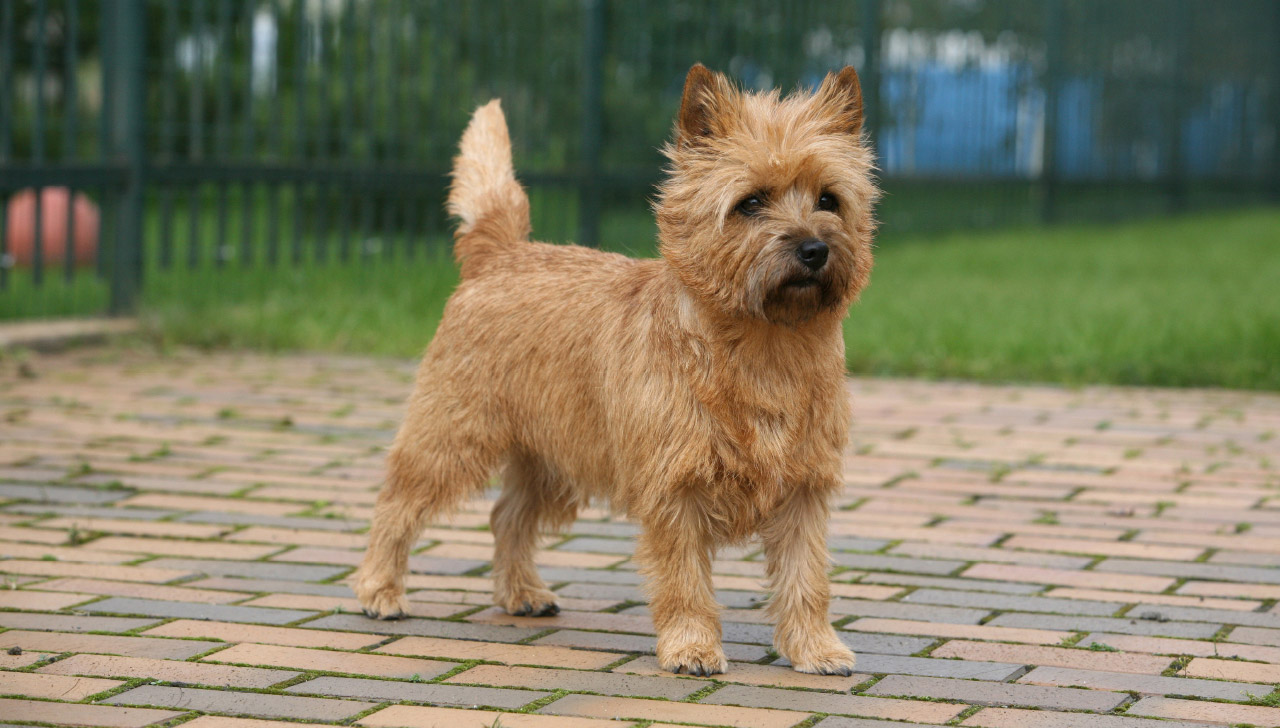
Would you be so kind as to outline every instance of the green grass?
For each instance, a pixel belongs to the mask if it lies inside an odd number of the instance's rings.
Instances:
[[[850,370],[861,374],[958,378],[975,380],[1231,387],[1280,390],[1280,303],[1280,208],[1272,207],[1107,225],[1068,225],[930,235],[892,236],[880,242],[871,286],[851,312],[845,328]],[[316,261],[309,253],[303,266],[272,269],[260,260],[230,260],[224,269],[162,270],[149,261],[141,313],[154,337],[166,344],[417,356],[429,340],[458,275],[444,239],[411,257],[402,252],[361,255],[346,263]],[[635,255],[652,254],[653,223],[647,212],[635,211],[604,216],[602,235],[616,249]],[[572,214],[563,220],[535,219],[536,231],[571,228]],[[102,296],[101,288],[86,286],[79,298],[91,304]],[[212,238],[212,218],[200,220],[201,238]],[[559,210],[555,199],[537,200],[534,209]],[[212,239],[200,241],[202,260],[211,260]],[[255,216],[256,239],[265,239],[266,221]],[[326,244],[336,251],[335,235]]]

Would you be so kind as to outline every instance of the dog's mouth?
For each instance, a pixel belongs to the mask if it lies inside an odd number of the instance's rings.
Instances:
[[[792,278],[782,283],[781,288],[794,290],[811,288],[819,286],[820,282],[817,278],[806,276],[804,277]]]

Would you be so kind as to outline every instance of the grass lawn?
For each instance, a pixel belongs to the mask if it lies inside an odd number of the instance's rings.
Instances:
[[[1111,225],[1073,225],[896,238],[880,242],[872,285],[853,309],[845,327],[850,371],[858,373],[1012,381],[1133,384],[1280,389],[1280,208],[1263,208]],[[144,318],[158,340],[177,344],[417,355],[430,339],[444,303],[458,278],[451,258],[444,249],[416,259],[379,260],[365,265],[179,272],[150,277],[143,299]],[[607,239],[637,239],[636,222]]]

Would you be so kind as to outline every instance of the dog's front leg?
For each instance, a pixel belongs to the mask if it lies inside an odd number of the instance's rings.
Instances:
[[[776,624],[774,642],[777,652],[789,660],[797,671],[809,673],[851,675],[856,657],[838,638],[828,619],[830,588],[828,577],[829,555],[827,544],[828,516],[827,494],[822,488],[804,488],[795,492],[772,514],[762,533],[767,559],[766,567],[772,593],[768,609]]]
[[[727,665],[721,645],[720,609],[715,601],[711,577],[711,545],[707,534],[702,533],[698,525],[681,518],[677,507],[645,520],[637,551],[650,597],[649,607],[658,636],[657,656],[660,667],[675,673],[684,672],[693,675],[709,675],[725,672]]]

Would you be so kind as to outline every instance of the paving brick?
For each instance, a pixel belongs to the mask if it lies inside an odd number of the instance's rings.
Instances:
[[[106,698],[103,703],[125,705],[151,705],[229,714],[328,721],[338,721],[373,707],[376,703],[283,695],[147,685]]]
[[[367,632],[385,635],[406,635],[502,642],[516,642],[540,633],[542,629],[466,623],[412,618],[394,621],[379,621],[356,615],[333,615],[308,622],[302,626],[308,629],[341,630],[357,632]]]
[[[0,714],[8,721],[35,721],[71,726],[91,726],[97,728],[138,728],[178,717],[182,712],[166,710],[114,707],[110,706],[66,703],[54,703],[43,701],[8,699],[0,698]]]
[[[532,644],[571,647],[599,650],[612,650],[626,652],[654,653],[656,648],[656,638],[651,636],[611,633],[591,632],[576,630],[560,630],[535,640]],[[768,653],[768,649],[762,646],[728,642],[723,642],[722,647],[727,659],[743,661],[755,661],[764,658]]]
[[[0,650],[18,646],[24,650],[36,650],[52,652],[83,652],[163,659],[185,659],[218,646],[220,643],[189,640],[170,640],[95,634],[72,634],[57,632],[42,632],[13,629],[0,634]]]
[[[1012,594],[1035,594],[1041,591],[1042,587],[1035,584],[993,581],[974,579],[944,578],[892,573],[872,573],[862,578],[862,582],[905,586],[934,587],[942,589],[979,591]]]
[[[1132,575],[1149,574],[1180,578],[1241,582],[1249,582],[1273,585],[1280,585],[1280,570],[1262,567],[1235,567],[1218,564],[1158,561],[1144,561],[1112,558],[1103,561],[1094,568],[1099,572],[1114,572],[1127,575],[1129,579],[1140,578]],[[1145,591],[1131,586],[1127,588]]]
[[[67,675],[88,675],[112,677],[143,677],[166,682],[180,682],[204,685],[258,688],[265,688],[298,675],[297,672],[141,658],[79,654],[56,662],[35,671],[44,674]]]
[[[155,623],[157,619],[145,619],[133,618],[11,612],[0,612],[0,626],[10,629],[41,630],[64,632],[124,632],[134,630]]]
[[[615,653],[586,651],[551,646],[517,645],[420,637],[405,637],[377,648],[376,652],[394,654],[451,658],[465,660],[483,660],[515,665],[535,665],[585,670],[602,668],[619,660],[619,655]]]
[[[739,728],[790,728],[809,714],[780,710],[749,708],[729,708],[718,706],[677,703],[665,701],[572,694],[541,707],[537,712],[543,714],[579,716],[606,719],[631,719],[690,722]]]
[[[107,536],[86,543],[83,548],[103,551],[124,552],[183,557],[223,559],[255,560],[280,550],[279,547],[217,542],[186,541],[177,539]]]
[[[320,695],[361,698],[377,701],[406,701],[468,706],[485,706],[509,709],[514,709],[548,696],[552,693],[529,690],[503,689],[441,684],[431,684],[337,677],[320,677],[288,688],[287,692]]]
[[[327,596],[344,598],[352,596],[353,592],[348,584],[334,583],[314,583],[273,579],[244,578],[231,576],[216,576],[182,583],[186,586],[216,590],[227,590],[253,593],[258,592]]]
[[[903,601],[910,603],[935,604],[981,608],[994,610],[1108,616],[1115,613],[1119,607],[1116,603],[1010,595],[931,589],[919,589],[906,596]]]
[[[891,619],[865,618],[843,626],[843,629],[867,632],[887,632],[901,634],[967,639],[981,639],[1038,644],[1056,644],[1072,634],[1068,631],[1054,631],[1028,628],[1022,629],[984,625],[954,625]]]
[[[654,697],[678,701],[703,688],[705,684],[696,681],[682,680],[669,675],[659,677],[639,675],[492,665],[479,665],[451,677],[443,682],[450,683],[487,685],[536,689],[582,691],[609,695]]]
[[[113,597],[79,608],[84,611],[123,614],[143,614],[157,617],[184,618],[233,622],[284,624],[315,615],[317,612],[242,606]]]
[[[984,563],[979,563],[965,570],[962,576],[969,578],[1010,581],[1104,589],[1161,592],[1174,584],[1175,579],[1153,576],[1140,576],[1133,574],[1122,575],[1099,573],[1095,571],[1076,571]]]
[[[1193,724],[1179,721],[1175,722],[1118,716],[1075,713],[1066,713],[1008,708],[985,708],[961,723],[961,725],[982,728],[1196,728],[1202,724]]]
[[[112,491],[54,485],[50,484],[38,485],[7,483],[0,482],[0,499],[32,501],[42,503],[100,504],[116,502],[132,494],[126,491]]]
[[[1244,612],[1237,610],[1228,610],[1149,604],[1144,603],[1136,606],[1128,612],[1132,615],[1158,614],[1162,619],[1211,622],[1218,624],[1233,624],[1276,629],[1280,627],[1280,615],[1265,613]]]
[[[1019,664],[978,661],[964,661],[877,654],[862,652],[857,654],[857,668],[860,672],[876,674],[897,674],[1002,681],[1022,672],[1023,666]],[[791,664],[785,660],[780,659],[776,664]]]
[[[928,728],[925,724],[912,722],[890,721],[885,721],[873,719],[853,718],[838,716],[829,716],[816,724],[814,728]]]
[[[241,562],[231,561],[167,558],[147,562],[148,566],[167,569],[181,570],[186,574],[205,574],[211,576],[230,576],[265,579],[277,579],[299,581],[322,581],[346,572],[348,568],[326,566],[291,564],[268,562]]]
[[[1091,600],[1129,604],[1143,603],[1155,605],[1184,606],[1194,606],[1218,609],[1227,609],[1235,611],[1252,611],[1260,607],[1262,602],[1238,599],[1218,599],[1199,596],[1157,595],[1134,592],[1120,592],[1101,590],[1066,588],[1056,588],[1046,593],[1046,597],[1077,600]]]
[[[832,614],[874,617],[881,617],[962,624],[976,624],[989,615],[989,611],[984,609],[969,609],[940,606],[921,605],[902,602],[887,602],[836,598],[831,601],[830,610]]]
[[[307,506],[294,503],[283,503],[242,498],[223,498],[173,494],[153,493],[145,493],[133,497],[118,504],[122,506],[155,508],[176,511],[193,511],[214,510],[238,513],[261,514],[283,516],[304,510]]]
[[[634,723],[622,723],[611,720],[528,714],[498,713],[484,711],[447,708],[396,705],[385,708],[356,721],[356,725],[367,726],[371,728],[491,728],[496,724],[512,728],[626,728]],[[255,728],[252,726],[197,726],[193,728]]]
[[[145,635],[182,638],[205,638],[237,643],[254,643],[304,647],[330,648],[348,650],[356,650],[384,641],[383,636],[301,629],[187,620],[177,620],[145,631]]]
[[[42,582],[38,586],[39,590],[77,593],[81,592],[96,595],[130,597],[146,599],[222,604],[247,598],[250,594],[245,592],[219,591],[183,587],[155,585],[133,582],[118,582],[95,579],[71,578],[63,578]]]
[[[908,541],[893,548],[890,553],[897,555],[917,557],[944,557],[954,560],[974,561],[1015,564],[1064,569],[1082,569],[1094,560],[1088,557],[1049,554],[1025,551],[1012,551],[1001,548],[960,547],[948,544],[925,544]]]
[[[77,577],[98,578],[123,581],[162,583],[190,575],[191,572],[178,569],[156,566],[151,562],[141,566],[113,566],[102,564],[88,564],[51,561],[32,561],[16,559],[7,559],[0,563],[0,573],[57,577]]]
[[[836,552],[831,555],[834,562],[843,566],[871,571],[888,571],[945,576],[952,575],[965,565],[964,561],[928,559],[870,554],[860,554]]]
[[[411,678],[430,679],[457,667],[457,663],[395,656],[342,652],[324,649],[311,649],[271,645],[249,644],[239,644],[204,658],[206,661],[252,665],[263,665],[406,679]]]
[[[108,511],[106,516],[89,518],[65,517],[41,521],[36,525],[40,528],[57,529],[64,532],[72,528],[76,528],[83,532],[98,532],[146,536],[189,538],[215,538],[228,531],[230,527],[169,522],[146,521],[112,517],[118,514],[118,511]]]
[[[177,520],[186,523],[217,524],[229,526],[249,525],[329,531],[358,531],[368,526],[368,521],[343,518],[312,518],[293,516],[262,515],[249,513],[232,513],[217,511],[202,511],[181,516]]]
[[[139,508],[124,508],[50,504],[42,503],[21,503],[14,505],[5,506],[3,511],[36,515],[50,514],[70,519],[74,522],[84,524],[88,519],[105,518],[134,519],[139,521],[158,520],[176,515],[176,511]]]
[[[1213,636],[1221,625],[1205,623],[1179,622],[1133,617],[1112,618],[1098,617],[1005,613],[987,623],[992,626],[1018,628],[1031,627],[1069,631],[1103,631],[1130,634],[1204,639]]]
[[[855,674],[850,676],[818,675],[797,672],[787,667],[741,662],[730,662],[727,672],[714,676],[717,681],[754,685],[829,690],[845,692],[869,678],[864,674]],[[614,673],[621,673],[662,677],[667,680],[680,679],[693,684],[697,690],[711,683],[706,680],[684,677],[678,678],[659,666],[655,657],[643,656],[614,669]],[[858,655],[859,662],[866,659],[867,655]]]
[[[1018,683],[1070,687],[1084,687],[1096,690],[1127,691],[1143,694],[1192,696],[1201,698],[1240,701],[1248,700],[1250,695],[1264,694],[1271,691],[1268,687],[1253,684],[1191,679],[1179,677],[1168,677],[1054,667],[1038,667],[1019,679]]]
[[[728,705],[830,713],[894,720],[911,720],[941,723],[957,716],[966,706],[939,702],[923,702],[843,694],[811,692],[731,685],[712,693],[701,701],[705,704]]]
[[[46,661],[56,656],[52,653],[24,651],[18,654],[9,654],[6,652],[0,652],[0,669],[9,670],[14,670],[30,666],[43,661]]]
[[[237,606],[246,607],[266,607],[280,609],[303,609],[315,611],[342,611],[357,613],[362,611],[362,607],[356,597],[341,597],[289,594],[271,594],[266,596],[242,602]],[[458,612],[472,609],[471,605],[455,604],[442,604],[418,601],[411,598],[407,614],[411,616],[435,618],[449,617]]]
[[[873,653],[887,655],[912,655],[919,652],[935,642],[932,638],[911,637],[899,635],[843,631],[837,630],[837,635],[846,646],[858,653]]]
[[[1280,684],[1280,665],[1205,658],[1194,658],[1179,674],[1190,677],[1276,684]]]
[[[1124,702],[1128,695],[1094,690],[1082,690],[1021,684],[987,682],[924,677],[889,675],[866,691],[866,695],[903,696],[961,701],[975,705],[1019,706],[1073,710],[1109,711]]]
[[[1202,547],[1176,546],[1114,541],[1095,541],[1079,539],[1049,538],[1017,535],[1001,544],[1001,548],[1088,554],[1098,556],[1116,556],[1149,559],[1182,560],[1193,560],[1206,549]]]
[[[96,598],[96,595],[80,593],[57,593],[10,589],[0,591],[0,609],[15,609],[37,611],[55,611]]]
[[[1086,646],[1096,643],[1127,651],[1171,655],[1189,655],[1240,659],[1280,664],[1280,647],[1262,646],[1232,642],[1215,642],[1100,633],[1093,633],[1086,636],[1079,644]],[[1231,636],[1232,641],[1241,639],[1234,633],[1251,628],[1236,628]]]
[[[103,679],[45,674],[14,672],[0,672],[0,695],[14,695],[26,697],[78,701],[90,696],[123,685],[122,681]]]
[[[1172,664],[1172,658],[1138,654],[1028,645],[1015,645],[996,643],[952,640],[932,651],[931,656],[939,658],[959,658],[964,665],[973,660],[990,660],[1008,663],[1025,664],[1154,675],[1158,675]],[[1087,640],[1080,643],[1087,648]]]
[[[183,724],[192,728],[320,728],[326,724],[310,723],[304,723],[289,721],[276,721],[261,719],[204,715]]]
[[[1162,697],[1146,697],[1131,705],[1126,712],[1130,715],[1203,722],[1218,725],[1246,724],[1260,726],[1280,726],[1280,708],[1226,704],[1220,703],[1182,700]]]

